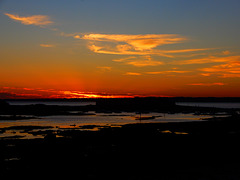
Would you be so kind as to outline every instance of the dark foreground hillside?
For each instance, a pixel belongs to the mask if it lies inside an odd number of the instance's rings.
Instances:
[[[121,127],[109,128],[104,128],[99,131],[92,132],[88,131],[70,130],[61,131],[57,135],[62,137],[56,138],[56,134],[50,132],[44,139],[27,140],[5,139],[0,141],[0,177],[5,178],[62,178],[66,177],[69,179],[116,179],[137,180],[141,179],[152,180],[160,179],[173,180],[179,179],[184,180],[207,180],[211,179],[222,180],[233,180],[240,179],[240,149],[239,145],[240,133],[240,120],[239,115],[235,115],[225,118],[217,118],[206,121],[178,123],[139,124],[125,125]]]

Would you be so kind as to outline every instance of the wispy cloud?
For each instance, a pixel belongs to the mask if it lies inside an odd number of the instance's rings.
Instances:
[[[130,57],[118,59],[113,60],[113,61],[122,63],[135,66],[137,67],[154,66],[158,66],[164,64],[164,63],[160,61],[152,60],[151,56],[141,56],[143,57],[130,56]]]
[[[212,75],[209,73],[201,73],[200,75],[207,77]]]
[[[41,47],[51,48],[56,46],[52,44],[51,44],[40,44]]]
[[[224,55],[228,55],[232,53],[228,50],[224,50],[226,51],[222,51],[222,52]]]
[[[121,51],[126,51],[132,49],[139,51],[150,50],[158,46],[169,44],[174,44],[182,42],[187,40],[187,38],[176,34],[144,34],[138,35],[118,34],[86,34],[88,35],[84,35],[80,38],[94,41],[120,42],[125,43],[127,44],[118,46],[118,50]],[[75,38],[79,38],[76,34]]]
[[[160,71],[150,72],[146,72],[146,74],[156,75],[161,74],[182,74],[192,72],[190,71],[185,71],[175,70],[172,70],[168,71]]]
[[[198,86],[222,86],[227,85],[225,83],[217,82],[213,83],[195,83],[189,84],[187,85]]]
[[[50,89],[30,88],[25,88],[7,87],[0,87],[0,98],[7,99],[13,99],[17,98],[22,99],[27,99],[46,98],[119,98],[134,97],[133,95],[129,94],[111,94],[95,92],[88,92],[68,90],[58,90]]]
[[[5,13],[5,15],[12,19],[16,21],[18,21],[25,25],[32,25],[41,26],[48,25],[54,23],[50,20],[49,16],[44,15],[40,15],[24,16],[20,16],[16,14]]]
[[[96,67],[99,69],[103,72],[111,71],[112,69],[112,67],[107,66],[104,66],[100,67]]]
[[[112,60],[116,62],[121,62],[125,64],[132,65],[137,67],[152,66],[158,66],[164,64],[163,61],[155,60],[152,59],[153,56],[159,56],[168,58],[183,57],[191,57],[199,55],[198,51],[208,51],[213,49],[211,48],[203,48],[181,49],[169,49],[170,45],[167,50],[160,48],[161,46],[182,43],[189,41],[189,38],[182,36],[178,34],[140,34],[136,35],[128,34],[110,34],[88,33],[72,33],[70,34],[62,33],[59,35],[66,37],[72,37],[76,39],[82,40],[86,40],[88,43],[87,47],[93,52],[99,54],[122,55],[130,55],[126,58],[114,59]],[[200,55],[205,54],[204,52]]]
[[[72,34],[62,34],[65,36],[70,36],[76,39],[82,39],[90,41],[89,49],[96,53],[108,54],[127,55],[155,55],[167,57],[174,57],[173,54],[186,53],[201,51],[210,50],[205,48],[199,49],[190,49],[168,50],[163,50],[155,49],[159,46],[181,43],[188,41],[189,39],[180,35],[176,34],[142,34],[138,35],[124,34],[87,34],[76,33]]]
[[[200,64],[211,63],[226,62],[238,60],[240,59],[240,56],[226,56],[222,57],[212,56],[208,56],[208,57],[196,59],[185,60],[179,61],[175,61],[171,63],[174,64],[181,65],[194,64]]]
[[[123,75],[137,76],[143,75],[141,73],[131,72],[127,72]]]
[[[135,60],[127,62],[126,63],[126,64],[131,65],[138,67],[153,66],[158,66],[163,64],[163,62],[152,60]]]
[[[190,71],[182,71],[178,70],[174,71],[175,70],[171,70],[167,71],[162,71],[146,72],[139,73],[137,72],[128,72],[123,75],[131,75],[135,76],[144,75],[160,75],[158,74],[167,75],[182,74],[192,72]]]
[[[205,72],[202,74],[207,74],[208,76],[212,75],[216,75],[221,77],[223,78],[236,77],[240,77],[240,58],[239,56],[237,61],[234,57],[234,61],[230,61],[224,64],[217,65],[207,68],[203,68],[199,70]]]
[[[127,57],[118,59],[111,60],[113,61],[118,62],[123,62],[130,61],[137,58],[136,56],[131,56]]]

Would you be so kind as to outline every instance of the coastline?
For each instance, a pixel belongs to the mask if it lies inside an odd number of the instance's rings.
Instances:
[[[98,131],[80,131],[77,129],[69,129],[61,131],[58,138],[50,130],[44,139],[6,139],[0,141],[0,146],[3,151],[0,158],[1,162],[1,177],[27,177],[37,173],[39,176],[58,177],[64,176],[75,177],[81,176],[84,179],[97,179],[101,178],[110,179],[127,179],[136,178],[155,179],[160,178],[174,179],[179,176],[185,179],[198,179],[202,177],[208,178],[214,176],[219,178],[226,177],[240,177],[238,169],[240,166],[239,148],[238,141],[240,137],[239,124],[240,120],[239,115],[223,118],[213,119],[206,121],[174,123],[154,123],[130,124],[119,127],[104,127]]]
[[[63,129],[47,129],[47,127],[30,126],[20,127],[13,127],[29,133],[33,129],[41,129],[34,133],[42,133],[45,138],[37,139],[18,139],[17,136],[0,140],[0,177],[5,178],[31,178],[33,175],[42,178],[50,177],[57,178],[63,177],[72,178],[93,179],[146,179],[150,180],[163,179],[169,180],[182,179],[192,180],[207,179],[240,179],[240,174],[239,170],[240,166],[240,148],[238,144],[240,136],[240,115],[234,110],[211,108],[175,106],[166,107],[157,105],[158,109],[152,106],[150,108],[160,112],[173,113],[183,112],[186,113],[206,113],[214,115],[218,113],[225,112],[229,114],[225,117],[213,117],[208,119],[192,122],[145,123],[147,120],[141,123],[129,124],[114,127],[108,126],[91,126],[75,127]],[[88,112],[87,110],[92,109],[105,112],[119,112],[127,108],[124,103],[120,106],[102,106],[72,107],[35,105],[20,107],[13,106],[13,109],[19,111],[24,109],[32,115],[36,113],[53,114],[62,114],[76,108],[82,108],[83,112]],[[150,110],[146,104],[141,110]],[[86,129],[100,128],[96,131],[90,131]],[[136,106],[130,109],[136,111]]]

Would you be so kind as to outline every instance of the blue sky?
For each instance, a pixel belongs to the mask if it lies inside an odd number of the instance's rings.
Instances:
[[[85,1],[75,0],[68,1],[64,0],[43,0],[39,1],[31,0],[3,0],[1,7],[1,12],[15,13],[23,15],[44,14],[50,16],[55,22],[54,26],[67,33],[82,32],[91,32],[115,34],[144,34],[148,33],[153,34],[159,33],[166,34],[180,34],[190,36],[195,39],[203,40],[211,45],[219,44],[223,46],[232,46],[236,45],[240,38],[239,33],[240,23],[239,19],[240,15],[239,8],[240,2],[237,0],[195,0],[191,1],[187,0],[128,0],[83,0]],[[0,21],[6,21],[2,15]]]

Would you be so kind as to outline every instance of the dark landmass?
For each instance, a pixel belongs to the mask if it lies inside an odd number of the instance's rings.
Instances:
[[[17,127],[11,128],[21,128],[30,132],[34,129],[41,129],[37,132],[45,135],[44,139],[4,139],[0,140],[0,177],[4,179],[8,178],[66,178],[71,179],[75,178],[87,180],[91,179],[158,180],[235,180],[240,179],[240,148],[239,144],[240,134],[240,116],[237,109],[230,109],[210,108],[177,106],[171,99],[161,99],[147,98],[149,99],[119,100],[99,100],[95,106],[74,107],[56,106],[37,105],[19,106],[11,106],[7,104],[2,104],[0,110],[0,114],[11,114],[46,115],[65,114],[71,111],[78,111],[85,112],[89,111],[108,112],[120,112],[124,111],[143,112],[157,112],[176,113],[180,112],[189,113],[202,113],[215,114],[223,112],[230,114],[226,117],[214,117],[206,120],[195,122],[167,123],[140,123],[124,125],[117,127],[106,126],[99,129],[99,131],[83,131],[84,128],[87,129],[95,128],[96,126],[75,127],[71,129],[45,129],[37,126]]]
[[[172,113],[196,113],[194,112],[203,113],[210,113],[212,114],[222,112],[232,113],[238,109],[210,108],[212,107],[196,107],[182,106],[176,105],[175,101],[179,101],[179,98],[130,98],[118,99],[112,98],[114,99],[93,99],[96,101],[96,105],[79,106],[49,105],[40,104],[30,105],[9,105],[4,101],[0,102],[0,115],[26,115],[39,116],[62,115],[75,115],[70,111],[77,111],[80,113],[74,113],[77,115],[86,115],[86,112],[91,111],[106,113],[119,112],[149,112]],[[216,99],[214,98],[209,98],[209,100]],[[90,99],[86,99],[85,101],[90,101]],[[186,99],[185,97],[180,99]],[[69,101],[68,99],[64,101]]]
[[[240,117],[237,115],[224,118],[212,119],[208,121],[176,123],[138,124],[124,125],[121,127],[107,127],[103,128],[98,131],[78,131],[80,130],[49,131],[44,139],[26,140],[9,139],[0,141],[1,154],[0,155],[0,176],[11,178],[29,178],[33,175],[42,178],[51,177],[58,178],[63,177],[85,179],[147,179],[151,180],[160,179],[171,179],[169,180],[182,179],[196,180],[203,179],[240,179],[240,154],[239,156],[240,149],[239,144],[240,132],[239,128]],[[59,139],[55,136],[61,136]]]

